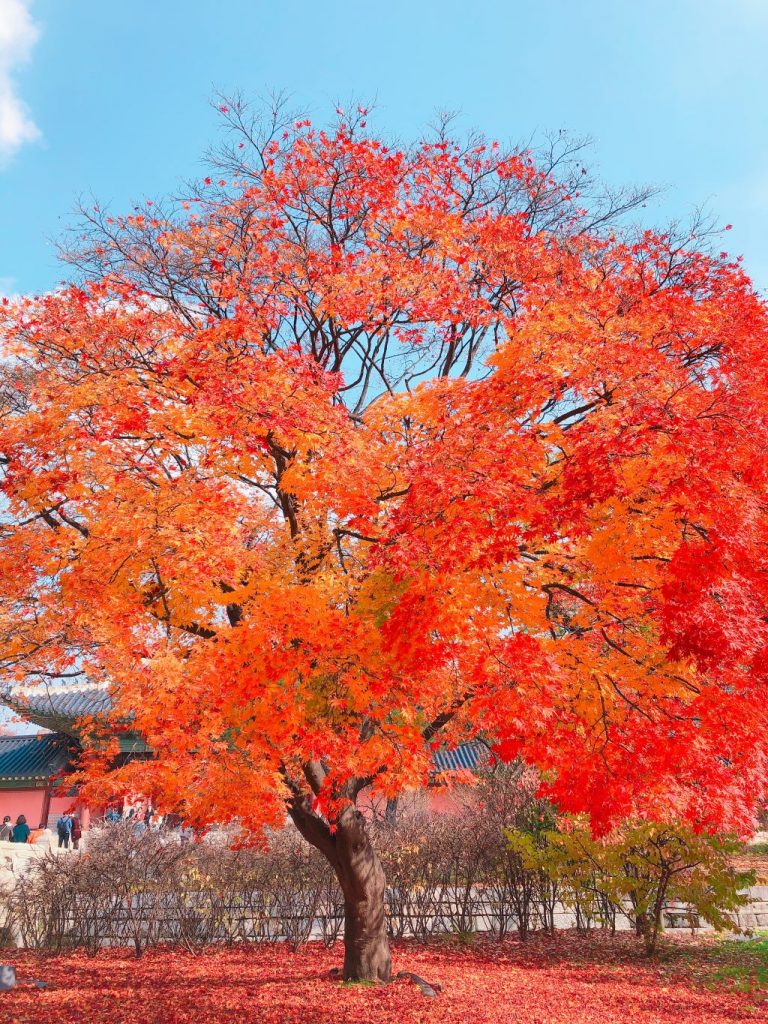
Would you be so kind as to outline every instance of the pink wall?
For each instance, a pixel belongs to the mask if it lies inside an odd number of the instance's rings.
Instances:
[[[49,819],[53,818],[54,820],[60,816],[63,812],[75,812],[75,806],[77,802],[77,797],[53,795],[51,799],[49,814]]]
[[[45,793],[44,787],[37,789],[26,789],[12,790],[0,789],[0,821],[8,814],[14,823],[20,814],[24,814],[31,828],[36,828],[40,823]]]
[[[430,787],[426,789],[407,791],[398,800],[398,814],[430,811],[437,814],[453,815],[458,814],[465,806],[472,793],[469,787],[458,785],[454,787]],[[358,809],[368,818],[383,817],[386,810],[386,800],[376,794],[368,787],[360,792],[357,803]]]
[[[433,813],[451,815],[459,814],[466,806],[467,798],[466,787],[457,787],[453,789],[437,788],[427,790],[427,799],[429,810]]]
[[[40,826],[44,803],[45,788],[34,789],[0,790],[0,823],[6,815],[10,816],[14,825],[19,814],[24,814],[31,829]],[[47,826],[54,829],[56,820],[64,812],[76,813],[80,816],[81,826],[84,831],[88,829],[90,822],[89,810],[80,804],[76,796],[53,795],[51,799],[49,809]]]

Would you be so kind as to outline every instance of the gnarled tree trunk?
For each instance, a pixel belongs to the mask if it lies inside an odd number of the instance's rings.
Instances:
[[[355,808],[343,813],[336,835],[337,862],[333,865],[344,896],[345,916],[344,938],[345,944],[344,979],[349,980],[390,980],[391,968],[385,902],[385,875],[383,867],[371,842],[364,817]]]
[[[340,815],[333,832],[324,820],[311,811],[304,800],[297,798],[289,803],[289,813],[300,833],[328,859],[338,879],[344,899],[345,916],[344,929],[345,954],[343,970],[343,979],[351,981],[388,981],[392,975],[385,903],[385,872],[371,841],[366,820],[356,808],[349,806]]]

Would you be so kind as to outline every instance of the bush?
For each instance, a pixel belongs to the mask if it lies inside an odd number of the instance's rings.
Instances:
[[[133,946],[137,956],[150,947],[171,942],[193,951],[211,943],[286,940],[295,948],[307,940],[314,921],[325,921],[323,937],[332,942],[338,933],[340,907],[331,873],[322,857],[306,845],[293,830],[282,830],[263,850],[232,848],[231,835],[215,832],[197,842],[185,842],[177,835],[149,832],[136,836],[130,826],[118,824],[92,831],[86,852],[61,856],[51,853],[32,863],[6,898],[5,905],[25,947],[55,951],[75,946],[94,952],[103,945]]]
[[[536,777],[520,765],[498,766],[480,775],[475,786],[458,793],[455,815],[430,815],[417,800],[396,817],[389,813],[374,821],[376,845],[388,877],[387,903],[391,935],[424,938],[448,932],[469,943],[478,928],[502,937],[516,929],[523,940],[535,928],[554,929],[557,902],[574,911],[577,928],[615,928],[618,913],[626,913],[649,951],[655,949],[666,906],[676,901],[718,927],[732,926],[728,915],[748,901],[738,890],[751,880],[729,868],[728,857],[739,848],[732,842],[653,823],[630,823],[606,840],[597,840],[576,821],[558,822],[553,807],[535,796]],[[313,935],[330,944],[339,937],[343,922],[343,901],[334,874],[325,859],[289,827],[269,836],[262,848],[236,848],[234,832],[215,831],[194,842],[168,832],[135,833],[126,822],[93,830],[84,853],[49,854],[33,862],[13,888],[0,893],[0,934],[17,933],[26,947],[55,951],[76,947],[93,952],[105,945],[132,946],[137,956],[162,942],[194,951],[214,943],[287,941],[294,950]]]
[[[743,890],[755,880],[753,872],[737,872],[728,861],[741,848],[734,839],[697,833],[685,826],[643,822],[627,823],[606,839],[594,839],[588,829],[571,822],[566,829],[548,831],[535,843],[530,835],[519,831],[508,831],[509,846],[519,853],[528,872],[542,871],[557,886],[562,903],[576,912],[577,925],[588,926],[593,920],[615,929],[616,913],[626,913],[649,953],[655,950],[664,922],[665,909],[677,914],[695,924],[700,917],[718,929],[734,928],[730,914],[750,902]]]

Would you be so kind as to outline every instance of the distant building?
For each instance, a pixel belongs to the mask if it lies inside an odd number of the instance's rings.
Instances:
[[[110,699],[106,688],[87,683],[77,683],[56,686],[44,685],[6,690],[2,695],[2,701],[22,719],[48,731],[36,734],[0,736],[0,819],[9,814],[14,821],[22,813],[34,828],[39,824],[51,827],[58,816],[66,810],[74,808],[85,830],[89,827],[90,809],[77,800],[77,791],[65,788],[62,779],[73,768],[81,749],[78,722],[85,717],[97,717],[110,709]],[[146,744],[134,733],[119,736],[120,758],[150,755]]]
[[[39,825],[47,826],[72,804],[73,796],[57,784],[70,765],[73,752],[70,738],[56,732],[16,736],[0,735],[0,820],[7,815],[15,822],[19,815],[24,814],[33,829]]]
[[[48,684],[7,690],[2,695],[2,701],[22,719],[48,731],[34,735],[0,736],[0,820],[7,814],[15,821],[18,814],[25,814],[30,825],[51,824],[65,810],[75,806],[84,828],[89,828],[90,810],[78,803],[76,791],[65,791],[60,779],[73,767],[80,750],[79,721],[84,718],[97,718],[109,711],[111,701],[106,688],[87,682],[54,686]],[[480,741],[472,741],[450,749],[437,750],[432,756],[436,773],[476,769],[488,759],[488,746]],[[119,749],[118,760],[152,757],[150,749],[137,733],[125,732],[118,736]],[[434,810],[450,811],[454,799],[443,789],[432,789],[424,798]]]

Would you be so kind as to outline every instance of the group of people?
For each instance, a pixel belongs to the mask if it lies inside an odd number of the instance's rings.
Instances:
[[[58,839],[58,847],[68,849],[71,841],[73,849],[78,850],[80,841],[82,837],[82,827],[79,819],[77,815],[64,814],[57,819],[56,828]]]
[[[171,831],[184,830],[181,816],[173,813],[161,814],[150,807],[144,808],[140,806],[125,809],[122,813],[116,806],[108,807],[103,820],[108,824],[116,824],[122,822],[131,825],[135,834],[139,835],[145,832]]]
[[[116,807],[112,805],[104,815],[104,821],[108,824],[124,822],[130,825],[136,835],[151,831],[176,832],[184,839],[191,839],[194,834],[193,830],[185,825],[180,815],[170,813],[162,816],[151,808],[132,808],[123,813]],[[8,841],[16,843],[34,843],[45,831],[45,823],[37,829],[31,829],[22,813],[14,824],[10,816],[5,816],[0,827],[0,841]],[[56,830],[59,848],[78,850],[82,836],[82,824],[77,814],[61,814],[56,822]]]
[[[6,815],[0,827],[0,841],[8,841],[16,843],[33,843],[45,832],[45,824],[41,825],[38,829],[32,830],[27,822],[25,815],[20,814],[14,825],[10,816]],[[78,850],[83,828],[77,815],[63,814],[57,819],[56,826],[59,848],[69,848],[71,843],[73,849]]]
[[[0,827],[0,841],[6,841],[20,843],[27,843],[31,832],[25,816],[19,815],[14,825],[10,816],[6,815]]]
[[[113,806],[108,808],[104,816],[104,822],[111,825],[121,823],[130,827],[135,836],[140,836],[149,832],[156,833],[173,833],[177,835],[184,841],[194,839],[195,834],[194,830],[184,822],[180,814],[172,813],[162,814],[150,807],[145,808],[141,806],[126,808],[122,811],[117,807]]]

